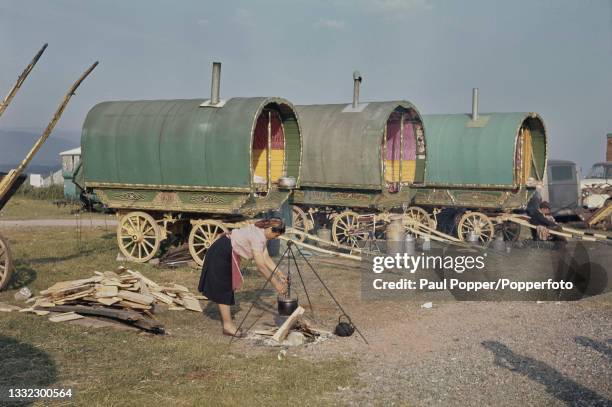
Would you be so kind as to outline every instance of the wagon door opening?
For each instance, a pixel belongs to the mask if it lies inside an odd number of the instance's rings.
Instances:
[[[411,184],[415,182],[416,166],[416,145],[417,143],[415,135],[420,125],[420,121],[409,111],[396,111],[390,115],[386,125],[383,140],[383,152],[384,178],[387,186],[390,191],[398,191],[400,185]]]
[[[544,176],[546,151],[545,150],[546,141],[545,140],[543,124],[538,118],[528,118],[523,123],[519,130],[517,140],[515,153],[516,175],[516,179],[519,186],[531,184],[530,180],[542,181]]]
[[[274,185],[278,183],[279,178],[285,176],[285,137],[282,119],[278,111],[271,109],[264,109],[257,119],[253,138],[252,153],[253,182],[258,192],[267,192]]]

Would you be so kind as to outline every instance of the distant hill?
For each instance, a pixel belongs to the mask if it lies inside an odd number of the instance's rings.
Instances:
[[[36,155],[30,165],[25,171],[29,173],[40,173],[45,174],[58,169],[61,167],[59,153],[79,146],[79,139],[78,132],[57,130],[53,132]],[[34,130],[22,130],[0,129],[0,171],[6,171],[18,165],[40,136],[42,130],[38,131]]]

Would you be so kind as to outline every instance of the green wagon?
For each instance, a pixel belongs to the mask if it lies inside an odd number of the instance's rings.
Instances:
[[[303,147],[303,157],[301,187],[295,191],[292,199],[295,228],[309,231],[316,224],[330,226],[332,239],[339,244],[357,246],[376,230],[376,220],[384,220],[386,213],[403,211],[414,198],[414,185],[422,184],[424,180],[426,153],[425,135],[421,117],[415,106],[406,100],[395,101],[358,103],[359,75],[355,75],[355,87],[357,91],[352,104],[303,105],[297,107],[302,127]]]
[[[525,208],[538,183],[542,182],[546,166],[547,140],[544,122],[537,113],[474,113],[470,114],[424,115],[424,124],[427,131],[428,153],[425,175],[426,188],[418,188],[414,197],[414,203],[434,215],[430,222],[435,225],[435,215],[440,208],[455,208],[466,210],[457,223],[457,235],[464,240],[470,232],[475,232],[481,241],[488,242],[494,237],[497,228],[502,230],[506,239],[513,240],[518,237],[518,228],[508,223],[499,223],[494,219],[497,214],[521,210]]]
[[[82,182],[108,207],[117,211],[119,219],[117,238],[119,249],[128,260],[139,262],[149,261],[158,251],[161,242],[170,237],[188,240],[190,252],[197,263],[201,265],[207,249],[217,236],[227,230],[227,223],[237,222],[280,207],[300,181],[301,149],[300,125],[293,105],[285,99],[274,97],[233,98],[223,101],[218,98],[218,74],[213,81],[212,99],[104,102],[93,107],[87,115],[82,132]],[[283,188],[282,179],[294,180],[295,185]]]

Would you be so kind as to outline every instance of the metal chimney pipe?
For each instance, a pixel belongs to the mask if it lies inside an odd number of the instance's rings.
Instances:
[[[359,100],[360,84],[362,80],[362,78],[358,70],[353,72],[354,88],[352,107],[356,109],[359,105]]]
[[[472,120],[475,121],[477,120],[479,116],[478,111],[478,88],[473,88],[472,101]]]
[[[213,105],[217,105],[220,101],[220,84],[221,66],[221,62],[213,62],[212,73],[211,93],[210,104]]]

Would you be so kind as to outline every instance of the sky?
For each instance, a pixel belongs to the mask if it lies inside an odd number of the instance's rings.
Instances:
[[[361,100],[410,100],[423,113],[467,113],[471,108],[471,87],[480,88],[480,112],[536,111],[544,118],[549,135],[549,157],[576,161],[586,172],[593,162],[605,160],[605,133],[612,133],[612,0],[355,0],[168,1],[0,0],[0,95],[4,96],[25,66],[45,41],[50,45],[0,122],[0,129],[44,128],[71,83],[96,59],[101,63],[76,93],[58,125],[58,129],[78,133],[89,109],[99,102],[109,100],[208,98],[210,94],[210,74],[212,61],[222,61],[221,97],[246,96],[281,96],[297,104],[351,102],[353,70],[359,70],[363,77]]]

